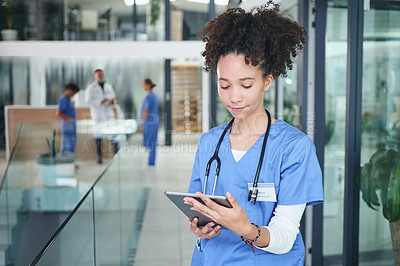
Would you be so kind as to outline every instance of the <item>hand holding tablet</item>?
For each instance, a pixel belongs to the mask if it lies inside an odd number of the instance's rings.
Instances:
[[[199,196],[193,193],[174,192],[170,191],[165,191],[164,194],[191,220],[196,217],[198,217],[198,227],[203,226],[212,221],[211,219],[198,212],[191,209],[191,205],[185,204],[183,199],[186,197],[191,197],[204,204],[204,203],[199,197]],[[215,202],[225,207],[232,208],[231,204],[228,201],[225,196],[205,195],[209,198]]]

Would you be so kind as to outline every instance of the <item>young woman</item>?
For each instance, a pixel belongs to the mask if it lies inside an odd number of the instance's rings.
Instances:
[[[206,70],[215,68],[218,78],[218,92],[222,102],[233,117],[232,121],[212,129],[201,137],[198,147],[188,192],[197,193],[205,203],[204,205],[190,197],[185,198],[185,203],[191,205],[193,209],[209,217],[214,221],[202,227],[197,226],[197,217],[190,221],[190,229],[198,238],[192,259],[192,265],[303,265],[305,253],[303,241],[298,227],[303,213],[306,206],[323,202],[322,175],[312,141],[303,133],[283,121],[272,118],[263,105],[264,93],[272,86],[274,79],[280,75],[286,76],[286,69],[291,69],[294,58],[305,42],[306,34],[305,29],[294,21],[283,16],[279,10],[279,6],[269,2],[266,6],[247,12],[239,8],[231,9],[214,19],[201,31],[200,35],[207,44],[204,51]],[[210,200],[205,194],[225,195],[233,208],[222,207]],[[218,159],[210,160],[212,157],[220,159],[219,173],[216,173]],[[206,171],[209,162],[209,177]]]
[[[149,151],[148,166],[155,166],[156,151],[157,143],[157,138],[159,125],[158,104],[158,100],[156,96],[153,92],[153,88],[156,86],[151,79],[147,78],[142,81],[142,88],[147,94],[142,104],[141,111],[141,115],[142,123],[144,138],[144,143],[146,147]]]

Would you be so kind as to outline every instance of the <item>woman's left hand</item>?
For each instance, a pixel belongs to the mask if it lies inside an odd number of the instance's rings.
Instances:
[[[196,193],[205,204],[205,205],[190,197],[186,197],[184,200],[186,204],[190,204],[192,207],[191,209],[196,211],[212,219],[215,223],[219,224],[236,233],[239,235],[246,235],[252,230],[252,226],[248,218],[247,214],[233,196],[229,192],[225,194],[232,207],[233,208],[228,208],[220,205],[216,203],[202,193],[196,191]]]

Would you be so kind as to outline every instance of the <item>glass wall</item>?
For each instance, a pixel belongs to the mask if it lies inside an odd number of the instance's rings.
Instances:
[[[0,0],[0,18],[1,40],[54,40],[77,41],[81,40],[90,41],[152,41],[165,39],[165,0],[41,0],[37,1],[23,0]],[[197,39],[197,33],[209,20],[209,0],[175,0],[170,2],[171,10],[171,40],[190,40]],[[223,13],[227,8],[238,5],[239,1],[217,0],[215,4],[215,14]]]
[[[42,0],[38,1],[22,0],[2,0],[0,25],[2,32],[2,40],[9,40],[15,39],[20,40],[66,40],[70,41],[79,40],[131,40],[144,38],[143,35],[150,31],[150,27],[157,25],[159,21],[162,21],[162,9],[163,1],[152,1],[157,7],[150,12],[151,7],[148,0],[127,1],[119,0],[106,1],[78,0]],[[150,23],[150,15],[152,19]]]
[[[60,122],[50,121],[37,116],[45,114],[33,109],[26,109],[21,112],[15,112],[9,118],[23,117],[32,121],[22,123],[22,130],[19,130],[21,123],[14,123],[8,132],[14,139],[10,139],[11,143],[15,144],[13,154],[8,163],[3,179],[0,183],[0,265],[28,265],[40,251],[79,202],[106,167],[95,164],[96,154],[93,148],[83,150],[81,144],[92,148],[93,136],[86,133],[77,132],[77,147],[75,156],[60,153],[61,134],[59,133]],[[88,239],[92,232],[92,223],[83,222],[82,217],[92,217],[92,212],[82,212],[76,216],[75,224],[79,230],[78,234],[84,232]],[[87,239],[81,240],[80,244],[85,245],[88,251],[93,249]],[[70,249],[78,243],[72,239],[66,245]],[[52,146],[58,152],[55,156],[49,157]],[[85,251],[78,256],[87,259]],[[53,140],[52,133],[54,128],[57,132]],[[105,164],[110,162],[110,158],[105,158]],[[67,253],[66,258],[73,253]],[[74,166],[79,164],[79,169]],[[46,139],[50,141],[46,145]],[[125,145],[121,140],[121,146]],[[81,205],[81,209],[87,208]],[[51,263],[49,265],[61,265]]]
[[[294,121],[300,121],[298,117],[294,117],[300,115],[295,108],[297,105],[297,65],[296,60],[293,65],[293,69],[287,71],[287,77],[278,77],[276,81],[275,91],[268,92],[266,100],[270,102],[275,101],[276,94],[278,94],[278,103],[274,103],[270,108],[273,116],[276,111],[275,117],[284,121],[294,126],[300,126],[299,124],[295,125]],[[286,14],[296,21],[298,21],[298,1],[286,1],[282,3],[281,8],[287,12]],[[272,109],[274,106],[275,110]]]
[[[346,1],[328,1],[326,28],[325,69],[325,121],[324,184],[325,200],[323,208],[323,253],[325,265],[341,265],[342,261],[343,237],[344,189],[345,153],[346,102],[347,40],[347,6],[343,6],[343,3],[347,5]]]
[[[400,218],[399,214],[400,204],[400,177],[399,158],[400,136],[399,132],[400,124],[400,82],[398,74],[400,70],[400,2],[392,3],[381,1],[371,1],[370,5],[365,7],[364,20],[363,65],[362,96],[362,132],[361,145],[360,208],[359,260],[361,265],[370,265],[371,261],[378,265],[394,265],[393,252],[396,248],[397,265],[400,264]]]
[[[208,22],[213,15],[214,14],[210,14],[210,7],[209,0],[176,0],[170,3],[172,7],[171,12],[171,40],[199,40],[197,34]],[[217,0],[215,3],[215,15],[221,14],[229,8],[237,6],[240,1]]]
[[[118,153],[98,178],[95,184],[83,191],[82,199],[80,205],[76,205],[71,214],[67,213],[67,220],[59,230],[53,241],[41,255],[37,251],[29,262],[35,260],[33,265],[131,265],[134,259],[138,244],[149,188],[145,186],[145,158],[134,142],[130,142],[131,146],[122,144]],[[60,200],[60,205],[66,203]],[[132,165],[131,161],[138,162]],[[51,234],[48,239],[54,235]]]

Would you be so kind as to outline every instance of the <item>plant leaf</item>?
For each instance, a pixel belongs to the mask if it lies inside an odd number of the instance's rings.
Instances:
[[[389,183],[387,191],[387,203],[385,207],[384,216],[386,218],[390,221],[388,222],[394,222],[400,220],[400,162],[397,161],[397,162],[392,169],[392,174],[389,180]]]
[[[362,193],[362,197],[363,199],[369,207],[375,210],[376,210],[373,205],[378,206],[379,206],[379,203],[376,192],[376,182],[372,174],[372,172],[373,164],[369,162],[364,165],[361,169],[359,176],[357,179],[358,180],[360,189]]]
[[[46,141],[50,150],[51,153],[52,151],[52,149],[51,144],[48,138],[46,136]]]
[[[51,151],[53,156],[57,155],[56,154],[55,143],[56,131],[57,130],[53,129],[53,135],[52,144]]]

